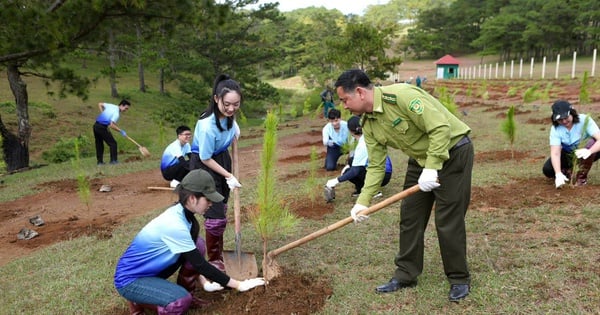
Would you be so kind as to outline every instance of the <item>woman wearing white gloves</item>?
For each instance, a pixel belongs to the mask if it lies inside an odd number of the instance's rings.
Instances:
[[[228,198],[231,190],[242,185],[232,173],[232,159],[228,149],[239,138],[240,130],[234,117],[241,105],[243,99],[240,85],[227,75],[221,74],[215,80],[212,96],[209,106],[201,115],[195,127],[191,148],[190,169],[203,169],[210,173],[215,181],[217,191],[224,196],[223,202],[215,202],[204,215],[205,219],[204,223],[208,261],[225,273],[225,267],[223,259],[223,236],[227,223],[226,215]],[[236,153],[232,156],[236,159]]]
[[[575,185],[578,186],[586,185],[588,173],[591,168],[593,163],[600,158],[600,130],[596,123],[590,116],[583,114],[578,114],[569,102],[564,100],[558,100],[552,106],[552,125],[549,138],[550,144],[550,157],[545,163],[543,167],[543,172],[546,177],[555,179],[555,187],[560,188],[568,182],[571,178],[573,170],[573,162],[575,158],[577,159],[578,169],[575,175]]]
[[[184,314],[188,309],[205,306],[210,303],[192,295],[198,283],[207,291],[216,291],[229,287],[242,292],[265,284],[264,278],[255,278],[241,281],[231,278],[204,259],[205,249],[204,240],[198,235],[200,229],[195,214],[203,215],[213,203],[220,202],[225,198],[216,191],[214,179],[205,170],[194,170],[185,176],[176,189],[179,196],[179,201],[150,222],[140,231],[118,261],[114,277],[114,284],[120,295],[127,299],[131,314],[144,314],[144,309],[156,310],[158,314]],[[177,284],[166,280],[179,269]]]

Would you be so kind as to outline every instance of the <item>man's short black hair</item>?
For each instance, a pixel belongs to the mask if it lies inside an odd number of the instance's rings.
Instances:
[[[336,119],[341,118],[341,112],[338,110],[334,108],[334,109],[329,110],[328,115],[328,119]]]
[[[184,125],[182,125],[178,127],[177,126],[176,131],[177,135],[179,135],[186,131],[191,131],[191,130],[188,126]]]
[[[131,106],[131,104],[128,100],[124,99],[119,103],[119,106],[123,105],[124,106]]]

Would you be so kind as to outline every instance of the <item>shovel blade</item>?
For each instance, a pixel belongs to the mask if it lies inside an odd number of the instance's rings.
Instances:
[[[227,251],[223,251],[223,256],[226,272],[226,274],[233,278],[237,280],[246,280],[252,278],[256,278],[258,275],[258,268],[255,255],[252,253],[242,252],[238,254],[234,251],[229,251],[225,250]]]

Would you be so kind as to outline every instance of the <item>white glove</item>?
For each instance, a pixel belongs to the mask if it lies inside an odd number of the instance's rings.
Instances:
[[[557,189],[562,187],[568,180],[568,178],[562,173],[557,173],[555,176],[555,186]]]
[[[219,291],[225,289],[219,284],[220,283],[207,281],[208,282],[205,282],[203,286],[204,290],[208,292],[212,292]]]
[[[340,175],[343,175],[346,171],[347,170],[350,168],[350,165],[346,165],[341,171]]]
[[[360,204],[355,204],[351,210],[351,217],[353,218],[354,222],[359,223],[369,218],[367,215],[359,214],[358,213],[368,208],[369,207],[364,206]]]
[[[419,186],[422,191],[427,192],[439,187],[440,185],[437,181],[438,177],[437,170],[433,169],[423,169],[418,181]]]
[[[264,278],[251,278],[253,279],[249,279],[242,281],[240,281],[237,290],[241,292],[247,291],[255,287],[264,285],[266,283],[265,282]]]
[[[334,146],[334,141],[332,140],[328,140],[327,142],[327,146],[331,147]]]
[[[334,188],[339,182],[337,178],[333,178],[335,179],[331,179],[327,181],[326,186],[330,188]]]
[[[584,160],[589,158],[592,152],[588,149],[584,148],[582,149],[578,149],[575,151],[575,155],[580,159],[584,159]]]
[[[232,190],[237,187],[242,187],[242,186],[239,182],[236,177],[232,175],[231,177],[226,178],[226,181],[230,190]]]

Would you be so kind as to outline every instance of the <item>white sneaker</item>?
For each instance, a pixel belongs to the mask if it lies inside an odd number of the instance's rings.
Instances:
[[[382,192],[379,192],[372,197],[374,199],[379,198],[383,196]]]
[[[174,181],[173,179],[170,183],[170,187],[173,188],[177,187],[177,184],[178,186],[180,182],[174,179]]]

